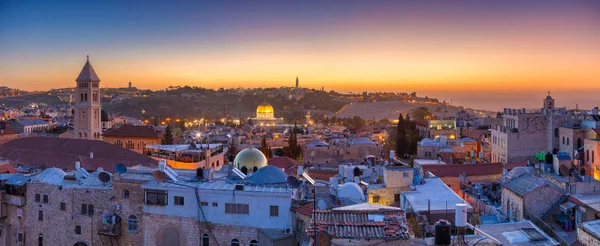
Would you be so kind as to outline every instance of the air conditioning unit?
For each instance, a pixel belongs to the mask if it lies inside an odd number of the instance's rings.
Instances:
[[[284,229],[284,233],[287,234],[292,234],[293,230],[291,227],[288,227]]]

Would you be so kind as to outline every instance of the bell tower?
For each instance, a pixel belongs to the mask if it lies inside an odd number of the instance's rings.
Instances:
[[[89,60],[89,55],[84,66],[76,80],[76,92],[74,126],[74,137],[80,139],[101,139],[101,118],[100,89],[99,84],[100,80],[94,70]]]

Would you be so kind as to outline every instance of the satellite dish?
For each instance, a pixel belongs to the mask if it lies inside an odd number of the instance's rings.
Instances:
[[[105,183],[110,181],[111,179],[111,177],[109,173],[103,171],[98,174],[98,178],[101,182]]]
[[[153,172],[152,175],[155,180],[159,182],[164,182],[166,180],[167,176],[165,172],[158,170],[157,170]]]
[[[116,164],[114,168],[117,173],[122,174],[126,173],[127,171],[127,167],[123,164],[119,163],[117,164]]]
[[[298,188],[300,185],[300,181],[296,178],[292,176],[288,176],[286,180],[287,180],[287,184],[292,188]]]
[[[319,210],[323,210],[327,209],[327,204],[323,199],[319,199],[317,203],[317,207]]]
[[[561,165],[559,169],[561,177],[562,176],[568,176],[569,174],[569,168],[564,165]]]
[[[105,170],[101,167],[98,167],[97,170],[97,172],[102,172]]]

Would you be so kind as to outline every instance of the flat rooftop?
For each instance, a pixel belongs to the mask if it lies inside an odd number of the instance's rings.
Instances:
[[[582,223],[582,227],[590,234],[594,235],[596,238],[600,238],[600,220],[593,220],[595,221],[590,221]]]
[[[576,194],[570,195],[580,201],[586,205],[598,211],[600,211],[600,193],[579,193],[581,194]]]
[[[431,211],[447,211],[445,210],[454,211],[455,209],[455,205],[459,203],[466,203],[462,198],[451,189],[439,178],[429,178],[424,180],[426,182],[421,185],[415,185],[416,191],[402,191],[401,193],[408,204],[404,205],[404,200],[401,200],[401,208],[407,208],[409,204],[415,211],[428,211],[428,200]],[[472,212],[472,206],[467,203],[468,210]]]
[[[435,160],[425,159],[415,159],[414,162],[415,164],[424,165],[433,165],[448,164],[443,161],[440,161],[436,159]]]
[[[524,221],[508,223],[493,224],[479,225],[478,228],[498,240],[504,245],[518,245],[541,246],[548,246],[561,245],[557,241],[549,236],[536,226],[530,221],[524,219]],[[533,228],[544,237],[547,239],[536,241],[532,241],[521,229],[523,228]]]

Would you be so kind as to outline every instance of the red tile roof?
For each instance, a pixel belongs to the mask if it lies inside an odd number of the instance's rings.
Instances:
[[[305,169],[307,173],[311,178],[324,181],[329,181],[329,179],[339,173],[338,172],[338,171],[331,170],[315,169],[309,169],[307,170]]]
[[[319,210],[315,212],[316,222],[318,230],[325,230],[333,238],[358,239],[393,239],[408,238],[408,231],[403,220],[405,214],[403,210],[395,211],[349,211],[327,210]],[[382,220],[375,220],[368,216],[374,214],[383,216]],[[309,235],[314,235],[314,228],[309,228],[307,231]]]
[[[158,139],[159,137],[155,130],[152,128],[148,126],[146,126],[124,125],[116,129],[110,130],[105,133],[103,133],[103,136],[116,137],[128,137],[149,138],[153,138]]]
[[[298,207],[291,208],[290,210],[298,213],[299,214],[307,216],[312,216],[313,211],[314,207],[314,202],[311,202],[301,205]]]
[[[16,173],[17,171],[12,165],[8,164],[3,164],[5,165],[0,165],[0,173]]]
[[[479,164],[465,164],[443,165],[424,165],[423,169],[432,173],[436,176],[441,177],[460,177],[458,176],[464,173],[467,176],[492,175],[498,174],[502,174],[503,167],[503,163],[483,163]]]
[[[513,168],[526,166],[528,165],[528,161],[526,160],[524,161],[512,163],[507,163],[503,166],[508,170],[512,170]]]
[[[275,156],[268,160],[268,164],[271,165],[275,166],[282,169],[287,170],[295,166],[298,166],[302,164],[296,160],[290,158],[286,156]]]
[[[158,161],[148,156],[134,152],[106,142],[97,140],[69,139],[42,137],[31,137],[27,138],[17,138],[0,145],[0,156],[9,159],[11,163],[30,166],[53,167],[69,170],[75,169],[75,162],[79,161],[83,167],[89,170],[95,170],[100,167],[109,172],[114,171],[114,165],[118,163],[124,164],[127,166],[143,165],[148,166],[157,166]],[[93,153],[93,158],[90,158],[90,153]]]

